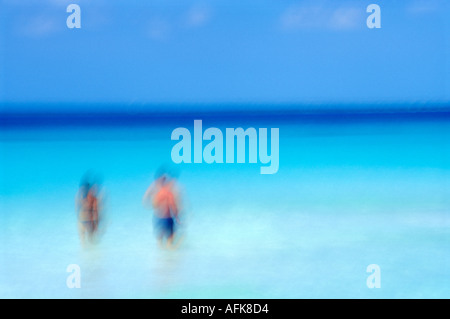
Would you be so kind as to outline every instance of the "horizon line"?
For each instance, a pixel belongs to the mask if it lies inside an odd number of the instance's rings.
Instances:
[[[383,108],[350,108],[294,109],[290,108],[274,109],[217,109],[211,110],[185,109],[157,110],[153,109],[99,110],[56,110],[52,109],[28,111],[20,110],[0,110],[0,129],[34,127],[136,127],[148,125],[156,126],[174,123],[180,124],[195,120],[209,120],[213,123],[238,120],[268,122],[268,121],[306,123],[341,123],[403,121],[446,121],[450,120],[450,103],[436,107],[425,107],[421,103],[421,107]]]
[[[366,102],[362,103],[354,102],[282,102],[216,102],[212,103],[202,102],[165,102],[161,103],[151,102],[48,102],[0,102],[0,115],[19,114],[37,115],[48,114],[122,114],[130,113],[151,114],[166,114],[181,113],[185,114],[200,113],[222,114],[227,113],[244,113],[256,111],[261,111],[267,113],[276,113],[280,112],[291,113],[330,113],[334,112],[357,113],[400,113],[423,112],[441,112],[450,111],[450,101],[417,101],[415,102]],[[102,108],[88,109],[87,106],[97,106]]]

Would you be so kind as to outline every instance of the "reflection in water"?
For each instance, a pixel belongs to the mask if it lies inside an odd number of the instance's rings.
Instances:
[[[83,298],[86,298],[102,296],[107,291],[106,287],[107,279],[107,265],[105,261],[102,248],[96,245],[84,246],[80,253],[81,284],[82,283],[80,291]]]
[[[181,268],[181,256],[179,251],[160,251],[155,255],[155,259],[151,271],[153,271],[153,274],[151,274],[152,280],[152,288],[158,293],[167,294],[172,292],[178,287],[179,287],[181,276],[180,272]]]

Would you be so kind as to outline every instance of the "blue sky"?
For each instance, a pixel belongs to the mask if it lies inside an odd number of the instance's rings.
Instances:
[[[381,103],[450,102],[450,53],[448,5],[446,0],[334,1],[330,0],[302,1],[267,1],[263,0],[233,1],[196,1],[38,0],[0,0],[0,101],[4,103],[49,103],[56,106],[65,103],[112,103],[130,105],[145,103],[201,103],[206,104],[243,103],[313,103]],[[66,25],[66,6],[75,2],[81,6],[81,29],[68,29]],[[366,25],[366,6],[375,2],[381,6],[381,29],[369,29]]]

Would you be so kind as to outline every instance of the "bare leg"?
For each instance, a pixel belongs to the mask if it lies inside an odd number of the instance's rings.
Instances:
[[[85,244],[85,233],[86,231],[84,226],[82,222],[78,222],[78,227],[80,239],[81,245],[84,246]]]
[[[173,246],[173,242],[174,236],[173,234],[169,236],[167,240],[168,246],[171,247]]]
[[[158,237],[158,245],[160,248],[164,248],[163,245],[163,234],[160,234]]]
[[[90,226],[90,241],[94,243],[95,243],[96,239],[97,229],[98,221],[96,220],[92,220]]]

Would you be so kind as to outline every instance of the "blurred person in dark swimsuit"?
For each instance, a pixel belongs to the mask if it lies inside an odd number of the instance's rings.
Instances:
[[[87,238],[91,243],[98,229],[99,221],[99,211],[98,186],[87,181],[83,181],[76,197],[76,205],[78,212],[78,227],[81,243],[85,244]]]

